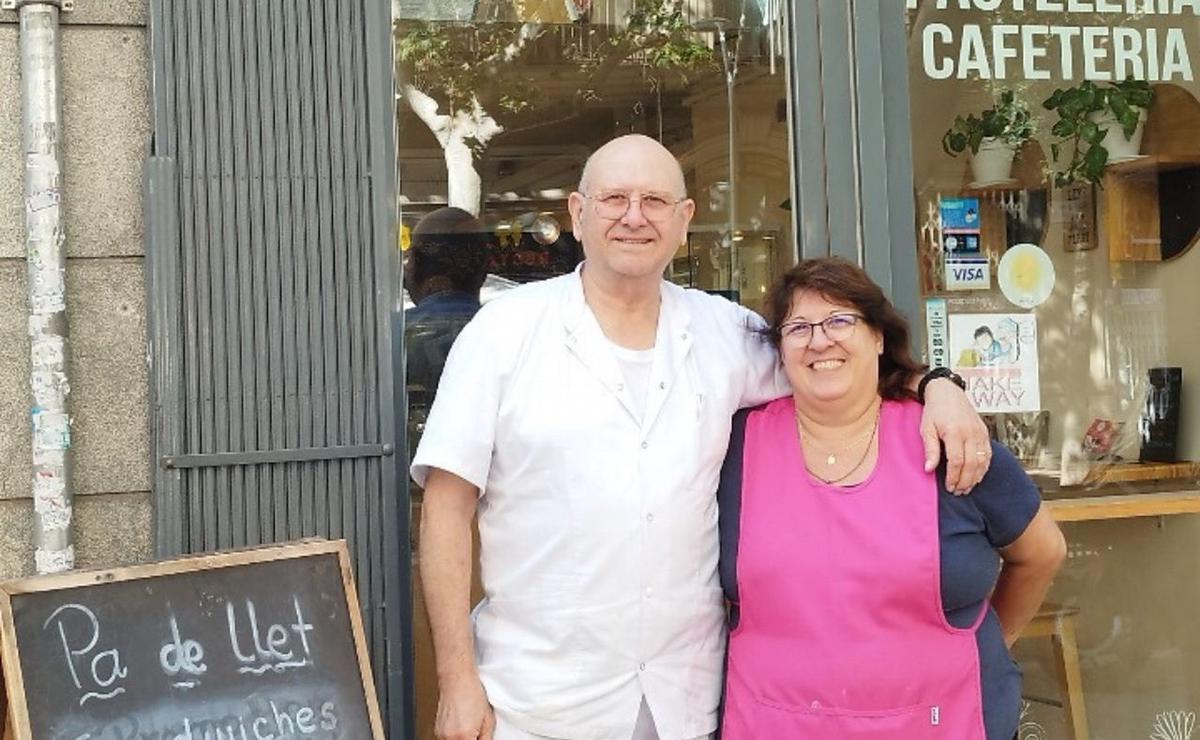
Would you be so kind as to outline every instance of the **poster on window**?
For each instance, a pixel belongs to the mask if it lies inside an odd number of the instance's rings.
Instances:
[[[998,413],[1040,411],[1040,394],[1036,319],[1033,314],[987,314],[953,314],[949,316],[950,354],[953,369],[967,381],[967,394],[980,413]]]

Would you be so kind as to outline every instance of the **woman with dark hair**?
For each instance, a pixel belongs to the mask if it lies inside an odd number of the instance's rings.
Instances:
[[[802,740],[1010,740],[1017,730],[1021,676],[1007,650],[1036,612],[1065,553],[1064,540],[1030,479],[1010,452],[993,443],[989,472],[968,496],[954,497],[945,490],[945,463],[933,473],[924,472],[919,404],[907,381],[920,369],[910,355],[908,325],[864,271],[843,259],[807,260],[786,273],[769,293],[766,336],[777,350],[792,388],[792,395],[738,414],[720,485],[721,577],[731,609],[723,740],[782,738]]]

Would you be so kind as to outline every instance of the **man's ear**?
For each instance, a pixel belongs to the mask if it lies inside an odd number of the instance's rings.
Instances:
[[[585,200],[582,194],[578,192],[572,192],[568,198],[568,208],[572,222],[572,233],[577,241],[582,241],[582,232],[583,222],[585,215]]]
[[[685,226],[689,225],[695,214],[696,204],[694,200],[695,199],[687,198],[679,205],[683,209],[683,213],[685,217]]]
[[[403,266],[403,278],[402,282],[405,289],[412,291],[413,287],[417,285],[418,272],[419,268],[419,252],[410,248],[407,253]]]

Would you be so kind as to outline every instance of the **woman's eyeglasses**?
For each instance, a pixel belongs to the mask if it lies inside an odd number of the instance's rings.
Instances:
[[[829,342],[841,342],[849,339],[853,334],[855,327],[863,317],[850,313],[838,313],[830,316],[819,322],[809,322],[800,320],[784,323],[780,328],[781,338],[798,345],[805,346],[811,342],[816,327],[820,326]]]

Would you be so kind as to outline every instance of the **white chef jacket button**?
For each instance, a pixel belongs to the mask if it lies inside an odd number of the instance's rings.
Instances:
[[[649,523],[653,523],[654,519],[654,517],[653,513],[648,513],[646,516],[646,521]]]
[[[623,391],[624,387],[623,383],[619,383],[615,386],[618,391]]]
[[[648,449],[648,442],[643,441],[641,444],[641,449],[646,450],[644,449]]]
[[[652,594],[652,589],[651,587],[647,587],[644,589],[644,593],[645,597],[649,598]]]
[[[686,340],[688,336],[688,335],[686,332],[681,335],[681,338]]]
[[[640,662],[638,666],[638,670],[643,672],[646,668],[646,664],[644,662]]]
[[[659,388],[665,390],[666,386],[665,382],[660,382],[659,384]]]

